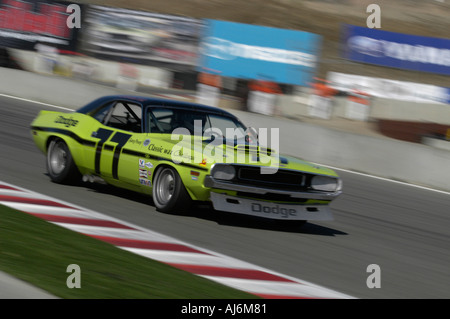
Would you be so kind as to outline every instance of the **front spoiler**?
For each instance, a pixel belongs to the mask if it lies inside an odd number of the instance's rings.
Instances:
[[[216,210],[255,216],[265,218],[281,220],[320,220],[324,221],[333,220],[333,216],[330,207],[327,205],[309,205],[287,204],[281,204],[263,201],[249,199],[211,192],[210,196],[214,209]]]

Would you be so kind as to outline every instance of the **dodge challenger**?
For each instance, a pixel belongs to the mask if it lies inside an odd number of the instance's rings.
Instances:
[[[146,194],[152,197],[157,210],[169,213],[188,209],[195,202],[210,202],[215,210],[248,215],[271,219],[304,221],[311,220],[333,220],[330,203],[342,193],[342,181],[334,171],[297,158],[280,154],[274,149],[260,143],[256,129],[246,127],[236,116],[222,109],[188,102],[137,96],[114,95],[101,97],[73,112],[59,112],[42,110],[31,124],[31,131],[34,142],[46,156],[46,167],[51,181],[63,184],[71,184],[81,181],[100,182]]]

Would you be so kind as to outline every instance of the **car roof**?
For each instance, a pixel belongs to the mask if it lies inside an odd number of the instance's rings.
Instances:
[[[161,106],[167,106],[184,108],[207,113],[211,113],[218,114],[230,117],[237,118],[234,115],[222,109],[215,107],[200,104],[191,102],[180,101],[176,100],[159,98],[142,96],[132,95],[107,95],[99,98],[91,102],[76,111],[79,113],[87,114],[101,106],[109,102],[117,100],[128,101],[140,104],[144,106],[150,105]]]

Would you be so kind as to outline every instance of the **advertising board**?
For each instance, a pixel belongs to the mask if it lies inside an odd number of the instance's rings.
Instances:
[[[206,26],[200,49],[199,71],[212,70],[223,76],[236,78],[264,80],[295,85],[307,86],[314,75],[318,61],[319,50],[321,43],[321,36],[312,33],[231,22],[212,20],[206,20]]]
[[[342,34],[343,49],[342,54],[344,58],[359,62],[404,69],[434,73],[450,75],[450,39],[419,36],[368,28],[344,24]]]
[[[197,52],[203,25],[202,20],[192,18],[111,7],[90,5],[85,17],[82,40],[83,53],[105,59],[142,64],[152,65],[163,64],[182,65],[194,69],[198,58]]]
[[[396,100],[401,100],[421,103],[450,103],[450,89],[448,88],[426,84],[372,77],[334,72],[329,72],[326,79],[331,82],[331,86],[338,90],[346,92],[361,91],[375,97],[386,98]]]
[[[0,0],[0,47],[12,48],[26,50],[35,50],[36,44],[45,44],[61,50],[72,51],[76,51],[78,28],[68,28],[67,21],[71,13],[66,12],[69,2],[45,0]],[[83,11],[84,5],[78,5]]]

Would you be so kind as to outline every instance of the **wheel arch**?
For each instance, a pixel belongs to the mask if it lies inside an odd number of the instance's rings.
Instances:
[[[179,171],[177,164],[168,161],[164,161],[156,165],[153,171],[152,176],[152,186],[154,186],[154,179],[158,170],[162,169],[165,167],[173,168],[177,173],[179,175],[182,182],[192,201],[197,199],[194,193],[189,189],[189,185],[187,185],[184,181],[183,177],[183,173]]]
[[[52,140],[58,139],[62,139],[67,144],[67,143],[63,138],[57,135],[52,135],[48,136],[45,142],[45,150],[47,154],[49,147],[49,146]],[[70,151],[70,148],[69,149]]]
[[[68,136],[57,134],[52,134],[47,137],[47,138],[45,142],[45,154],[47,154],[51,141],[59,139],[63,141],[67,146],[70,152],[74,162],[80,172],[82,171],[82,167],[79,165],[83,162],[81,157],[80,157],[82,153],[81,149],[78,147],[74,147],[73,143],[74,142],[69,140],[71,139],[66,137]]]
[[[53,135],[49,136],[45,142],[46,160],[47,170],[52,181],[61,184],[77,184],[81,177],[81,173],[78,167],[75,162],[75,159],[67,141],[59,136]],[[61,169],[57,168],[57,171],[54,170],[55,168],[53,163],[50,163],[50,157],[54,157],[51,149],[52,145],[60,150],[64,149],[65,154],[64,165]],[[55,159],[56,161],[60,161],[60,159]],[[58,146],[59,143],[62,146]]]

